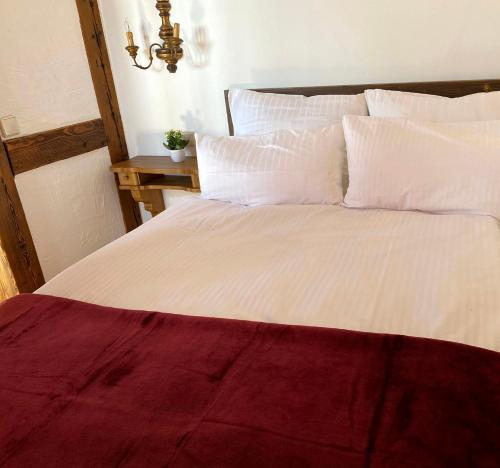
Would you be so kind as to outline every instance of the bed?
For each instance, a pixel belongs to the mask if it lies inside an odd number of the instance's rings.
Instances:
[[[298,325],[307,325],[435,338],[500,350],[500,287],[500,232],[496,220],[490,217],[459,215],[443,216],[408,212],[351,210],[337,206],[270,206],[251,208],[214,201],[194,199],[166,211],[141,227],[73,266],[41,288],[38,293],[58,296],[113,307]]]
[[[293,204],[250,206],[196,198],[172,208],[61,273],[32,295],[20,296],[0,306],[0,366],[5,377],[0,389],[0,466],[28,466],[38,459],[48,466],[494,466],[500,461],[499,433],[500,403],[500,221],[493,215],[463,213],[440,214],[405,210],[350,208],[333,204]],[[456,96],[492,89],[492,82],[470,82],[262,90],[287,94],[355,94],[366,89],[377,88]],[[235,132],[228,106],[230,132]]]

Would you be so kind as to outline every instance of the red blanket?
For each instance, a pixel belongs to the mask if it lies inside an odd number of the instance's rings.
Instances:
[[[113,309],[45,296],[25,295],[0,304],[0,466],[5,467],[254,467],[498,467],[500,452],[499,354],[462,345],[424,339],[326,329],[203,318]]]

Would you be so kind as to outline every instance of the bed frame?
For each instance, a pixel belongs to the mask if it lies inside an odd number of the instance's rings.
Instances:
[[[303,87],[252,89],[258,92],[294,95],[302,95],[308,97],[322,95],[349,95],[362,93],[367,89],[379,89],[429,94],[453,98],[483,92],[500,91],[500,80],[471,80],[469,81],[420,82],[406,83],[395,83],[373,84]],[[232,137],[234,134],[234,129],[229,102],[229,90],[225,90],[225,98],[229,132]]]

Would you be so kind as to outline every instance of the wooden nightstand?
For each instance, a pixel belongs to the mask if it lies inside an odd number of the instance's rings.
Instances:
[[[161,190],[182,190],[192,192],[200,192],[198,173],[197,159],[193,157],[187,158],[183,163],[174,163],[170,157],[144,156],[138,156],[131,159],[111,165],[111,171],[117,174],[119,179],[119,190],[130,190],[135,201],[144,203],[145,209],[155,216],[166,209]]]

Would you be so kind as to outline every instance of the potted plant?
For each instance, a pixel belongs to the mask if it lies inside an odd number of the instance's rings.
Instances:
[[[178,130],[171,130],[165,133],[165,138],[163,144],[170,152],[171,157],[174,162],[183,162],[186,158],[185,149],[189,142],[189,140],[184,139],[182,132]]]

